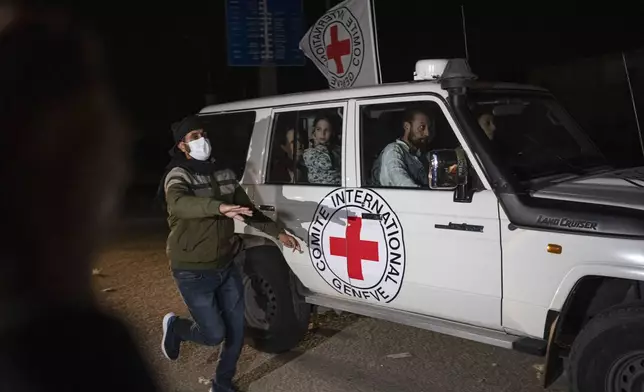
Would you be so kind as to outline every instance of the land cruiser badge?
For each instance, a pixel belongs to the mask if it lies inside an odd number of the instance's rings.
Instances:
[[[579,219],[573,219],[565,217],[551,217],[540,215],[537,219],[537,224],[549,226],[560,227],[575,229],[590,230],[595,231],[597,230],[598,222]]]
[[[313,266],[323,279],[338,292],[356,298],[377,302],[388,303],[394,300],[401,289],[405,268],[405,251],[403,229],[397,216],[383,198],[372,190],[344,188],[335,190],[326,196],[317,208],[308,231],[308,242],[310,257]]]

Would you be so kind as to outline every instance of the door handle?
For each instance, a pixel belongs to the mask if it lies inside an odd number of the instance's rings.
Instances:
[[[275,207],[271,205],[259,205],[258,208],[259,210],[264,211],[273,212],[275,211]]]
[[[484,226],[476,225],[471,225],[464,223],[454,223],[450,222],[448,225],[440,224],[435,224],[435,228],[439,229],[452,230],[464,231],[473,232],[483,232]]]

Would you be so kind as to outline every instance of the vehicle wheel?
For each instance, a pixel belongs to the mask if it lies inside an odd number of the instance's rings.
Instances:
[[[640,392],[644,390],[644,303],[620,305],[601,312],[589,321],[574,341],[570,356],[570,368],[569,373],[572,389],[576,392]]]
[[[243,276],[245,291],[245,311],[247,330],[247,334],[251,339],[251,346],[260,351],[270,353],[280,353],[290,350],[298,344],[308,329],[311,308],[295,290],[295,277],[284,260],[280,249],[274,246],[258,246],[246,250],[243,272]]]

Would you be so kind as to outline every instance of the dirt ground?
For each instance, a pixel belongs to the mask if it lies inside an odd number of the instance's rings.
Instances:
[[[159,350],[162,333],[161,320],[166,313],[172,311],[180,315],[187,315],[187,311],[171,277],[165,252],[165,238],[168,232],[163,222],[152,221],[136,223],[118,230],[98,258],[93,273],[93,281],[98,302],[108,311],[119,316],[128,323],[162,388],[167,391],[186,392],[208,390],[208,383],[216,364],[218,349],[183,343],[180,359],[175,362],[168,361]],[[318,345],[344,328],[358,320],[359,316],[348,314],[337,315],[333,311],[315,316],[308,335],[297,349],[285,354],[273,356],[258,352],[245,345],[239,364],[237,379],[242,390],[246,390],[251,383],[302,354],[308,349]]]

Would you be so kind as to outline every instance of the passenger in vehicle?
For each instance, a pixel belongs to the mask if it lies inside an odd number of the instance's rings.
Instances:
[[[479,125],[489,139],[493,141],[496,128],[494,120],[494,115],[489,112],[485,112],[477,116],[477,121]],[[465,153],[461,145],[456,148],[456,152],[458,156],[464,159]],[[453,165],[447,170],[452,174],[456,173],[457,165]]]
[[[296,134],[294,129],[289,127],[283,127],[278,133],[276,140],[276,148],[275,148],[270,180],[274,182],[285,183],[294,183],[307,180],[306,168],[303,166],[302,157],[307,141],[307,136],[302,132],[298,132],[296,141]]]
[[[494,134],[496,130],[496,126],[494,120],[494,114],[487,112],[478,116],[478,123],[490,140],[494,140]]]
[[[489,112],[483,112],[477,116],[477,121],[479,125],[489,139],[493,141],[496,128],[494,121],[494,115]],[[459,161],[467,162],[466,154],[462,146],[458,146],[455,150]],[[455,175],[458,169],[458,164],[453,164],[446,170],[451,174]],[[468,170],[471,176],[475,179],[476,183],[480,184],[478,177],[474,173],[473,169],[470,165],[467,170]],[[431,182],[431,173],[429,173],[429,179]],[[481,186],[480,185],[476,185],[475,187]]]
[[[314,122],[314,126],[312,135],[314,146],[306,150],[303,155],[305,165],[307,169],[309,182],[313,184],[336,185],[340,185],[341,181],[341,149],[339,145],[334,143],[336,135],[334,125],[340,123],[330,114],[325,114],[316,118]]]
[[[428,187],[428,170],[421,160],[421,152],[435,135],[435,124],[425,112],[419,109],[411,109],[405,112],[403,119],[403,136],[386,146],[375,161],[372,171],[372,181],[374,185],[393,187]]]

